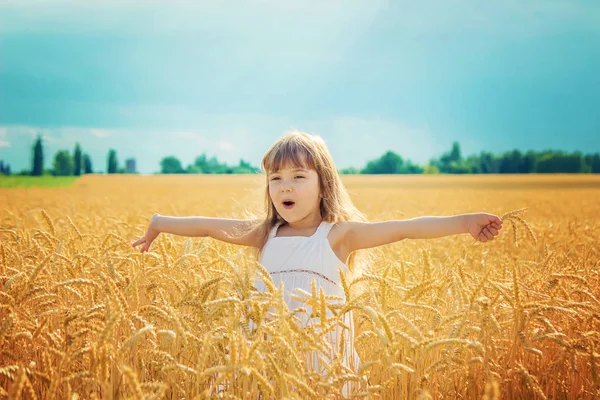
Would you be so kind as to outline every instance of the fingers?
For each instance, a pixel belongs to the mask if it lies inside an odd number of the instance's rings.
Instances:
[[[493,224],[487,226],[483,228],[479,235],[479,239],[480,241],[485,243],[489,240],[493,240],[495,236],[499,234],[498,230],[502,228],[501,227],[497,228],[493,226]]]
[[[132,247],[134,247],[138,246],[138,245],[146,242],[146,238],[144,237],[142,237],[140,238],[134,242],[132,243]]]
[[[135,247],[141,244],[143,245],[140,248],[140,252],[143,253],[148,251],[149,249],[150,244],[147,240],[146,237],[142,237],[132,243],[132,247]]]

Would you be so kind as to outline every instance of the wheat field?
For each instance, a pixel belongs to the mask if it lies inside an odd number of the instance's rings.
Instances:
[[[488,211],[504,218],[501,234],[488,243],[475,242],[468,234],[425,240],[405,240],[378,248],[371,263],[355,281],[343,281],[345,288],[362,287],[361,294],[340,306],[317,290],[305,294],[307,308],[315,311],[315,324],[300,326],[282,300],[280,289],[269,284],[268,274],[250,257],[248,249],[205,238],[186,238],[162,233],[144,255],[130,245],[144,233],[152,213],[179,216],[195,215],[240,218],[263,205],[263,180],[257,176],[84,176],[68,188],[0,188],[0,398],[77,399],[340,398],[342,386],[352,384],[351,398],[413,399],[474,398],[598,399],[600,390],[600,176],[346,176],[342,177],[357,207],[373,221]],[[357,372],[344,367],[336,357],[325,376],[305,367],[304,351],[335,352],[322,334],[339,324],[339,318],[320,318],[328,308],[338,316],[352,310],[356,329],[354,345],[362,360]],[[264,279],[270,291],[262,293],[253,290],[254,279]]]

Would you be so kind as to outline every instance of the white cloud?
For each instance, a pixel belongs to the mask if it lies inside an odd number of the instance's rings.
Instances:
[[[9,126],[4,126],[0,127],[0,131],[4,131],[5,135],[9,133],[19,135],[28,135],[32,137],[35,137],[39,132],[40,134],[40,129],[32,127],[19,125],[13,125]]]
[[[6,127],[0,127],[0,148],[6,147],[10,147],[10,142],[3,140],[6,138],[8,130]]]
[[[45,141],[52,143],[59,144],[62,142],[61,138],[57,138],[48,134],[44,133],[42,135],[42,140]]]
[[[220,141],[216,143],[216,148],[222,150],[226,151],[230,151],[233,150],[233,145],[231,142],[225,141]]]
[[[104,138],[109,136],[113,133],[112,132],[107,130],[101,129],[90,129],[89,132],[93,135],[100,138]]]

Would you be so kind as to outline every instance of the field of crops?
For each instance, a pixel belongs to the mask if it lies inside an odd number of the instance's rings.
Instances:
[[[259,176],[85,176],[66,188],[0,188],[0,398],[139,398],[337,398],[349,384],[354,398],[489,398],[599,398],[600,388],[600,176],[346,176],[342,177],[356,205],[373,221],[478,212],[507,215],[499,236],[486,243],[475,243],[469,234],[426,240],[406,240],[379,248],[360,280],[344,284],[362,286],[362,294],[339,307],[316,291],[306,299],[316,314],[314,325],[298,326],[276,288],[264,294],[253,290],[254,278],[269,280],[247,249],[206,238],[186,238],[161,233],[147,254],[131,247],[132,242],[144,234],[151,215],[243,217],[246,210],[257,210],[263,205],[264,183]],[[323,332],[336,326],[340,318],[319,319],[327,306],[338,316],[353,309],[360,369],[353,371],[334,361],[325,375],[310,370],[302,360],[306,351],[331,351]]]

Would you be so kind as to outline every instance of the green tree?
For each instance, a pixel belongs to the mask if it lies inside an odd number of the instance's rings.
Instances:
[[[84,154],[83,157],[83,164],[84,174],[93,173],[93,170],[90,156],[88,154]]]
[[[75,146],[73,158],[74,162],[74,174],[75,176],[79,176],[81,175],[82,167],[82,154],[81,149],[79,143],[76,143],[76,146]]]
[[[73,159],[67,150],[59,150],[55,155],[53,166],[54,166],[54,176],[69,176],[73,174],[74,167],[74,163]]]
[[[479,156],[479,169],[480,173],[489,174],[498,173],[499,169],[497,161],[493,154],[489,152],[482,151]]]
[[[523,156],[521,160],[521,164],[519,170],[520,173],[530,173],[535,172],[536,166],[536,158],[537,160],[536,154],[534,151],[530,150]]]
[[[588,167],[588,171],[592,173],[600,173],[600,155],[599,153],[595,153],[593,154],[589,154],[585,156],[585,162]]]
[[[118,163],[116,150],[112,149],[110,149],[108,154],[107,163],[107,173],[110,174],[114,174],[118,172]]]
[[[194,170],[199,170],[201,174],[202,173],[209,173],[209,168],[208,166],[206,154],[203,154],[195,158],[195,160],[193,165],[197,168]]]
[[[440,156],[439,163],[436,165],[442,173],[458,173],[464,169],[461,163],[461,158],[462,160],[460,145],[458,142],[453,142],[451,150],[447,153],[445,153]]]
[[[9,175],[11,175],[11,169],[9,164],[4,164],[4,163],[1,159],[0,161],[0,174],[8,176]]]
[[[173,156],[167,156],[162,159],[160,163],[161,167],[161,174],[173,174],[186,173],[182,167],[180,160]]]
[[[541,173],[579,173],[585,171],[585,164],[580,152],[576,152],[572,154],[566,154],[562,152],[558,152],[546,151],[537,159],[536,172]]]
[[[41,135],[38,134],[38,136],[32,150],[33,154],[32,161],[32,165],[31,176],[43,176],[43,163],[44,165],[43,147]]]
[[[387,151],[383,156],[378,159],[368,162],[366,167],[362,171],[363,174],[393,174],[397,173],[402,169],[403,161],[402,157],[391,151]]]
[[[439,169],[434,165],[430,162],[427,162],[424,168],[424,174],[439,174]]]
[[[388,151],[378,159],[374,160],[368,162],[366,167],[360,171],[363,174],[416,174],[423,173],[423,167],[412,163],[410,160],[404,161],[402,157],[392,151]]]
[[[360,169],[353,167],[348,167],[340,170],[340,174],[345,174],[349,175],[360,174]]]
[[[250,163],[245,161],[241,158],[238,166],[234,168],[234,173],[239,174],[248,174],[257,173],[261,171],[257,168],[253,167]]]

